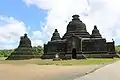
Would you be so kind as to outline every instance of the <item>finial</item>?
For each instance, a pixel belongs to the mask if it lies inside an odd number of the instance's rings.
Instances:
[[[27,36],[27,33],[25,33],[24,36]]]
[[[55,28],[55,32],[58,32],[57,28],[56,30]]]
[[[113,37],[112,40],[113,41],[114,41]]]
[[[80,16],[76,14],[71,17],[75,18],[78,18]]]
[[[98,26],[94,25],[94,29],[97,29],[97,27]]]
[[[25,39],[27,37],[27,33],[25,33],[24,36]]]
[[[76,14],[72,16],[73,18],[73,20],[79,20],[79,15]]]

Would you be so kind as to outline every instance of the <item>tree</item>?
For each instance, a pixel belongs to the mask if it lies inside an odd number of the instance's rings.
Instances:
[[[8,57],[13,51],[14,50],[0,50],[0,57]]]
[[[42,56],[44,52],[44,51],[42,46],[34,46],[33,48],[35,55]]]
[[[115,46],[115,49],[117,53],[120,53],[120,45],[116,45],[118,46]]]

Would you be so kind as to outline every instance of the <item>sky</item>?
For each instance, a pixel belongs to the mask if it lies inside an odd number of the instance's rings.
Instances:
[[[86,24],[87,31],[91,34],[91,33],[95,24],[98,28],[99,29],[101,34],[102,34],[102,37],[107,39],[107,41],[112,41],[112,37],[114,40],[116,45],[119,45],[120,43],[120,0],[1,0],[0,3],[0,49],[13,49],[17,47],[21,38],[19,37],[24,35],[24,33],[27,33],[32,42],[32,46],[39,46],[37,45],[43,46],[43,44],[48,42],[50,39],[54,30],[54,29],[58,29],[58,33],[59,32],[61,37],[63,36],[66,31],[67,24],[71,21],[72,17],[72,15],[76,14],[80,15],[80,19]]]

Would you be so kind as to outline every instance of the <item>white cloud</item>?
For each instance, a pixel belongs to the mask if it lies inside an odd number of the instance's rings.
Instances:
[[[119,10],[120,4],[119,6],[120,0],[24,0],[24,1],[28,6],[33,5],[35,5],[41,9],[47,10],[48,16],[47,14],[45,25],[40,33],[41,34],[43,35],[41,39],[41,40],[45,38],[46,40],[50,39],[51,36],[55,28],[57,28],[61,35],[61,36],[65,33],[67,25],[70,20],[72,15],[75,14],[79,14],[81,16],[81,20],[86,24],[87,28],[87,29],[91,34],[93,27],[93,25],[96,24],[100,30],[100,31],[103,36],[103,37],[107,38],[108,41],[110,41],[113,39],[111,38],[120,39],[120,32],[119,34],[120,29],[119,25],[120,19],[120,8]]]
[[[24,36],[22,35],[27,32],[27,28],[24,23],[25,22],[19,21],[17,20],[12,17],[10,17],[0,16],[0,49],[5,49],[16,48],[17,46],[18,45],[14,46],[13,45],[17,42],[18,43],[20,39],[20,36]]]
[[[43,46],[43,41],[38,39],[36,40],[33,39],[32,42],[33,43],[32,46],[39,46],[39,45]]]
[[[11,49],[15,49],[16,47],[11,44],[12,45],[8,44],[10,45],[6,44],[8,45],[0,45],[0,49],[2,50],[5,49],[9,49],[7,50]]]
[[[43,36],[41,32],[39,31],[34,31],[32,32],[33,34],[31,38],[32,44],[32,46],[36,46],[40,45],[43,46],[43,41],[42,40]]]

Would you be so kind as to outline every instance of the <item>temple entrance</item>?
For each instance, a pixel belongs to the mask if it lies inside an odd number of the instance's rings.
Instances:
[[[76,59],[76,49],[74,47],[72,50],[72,58],[75,59]]]

